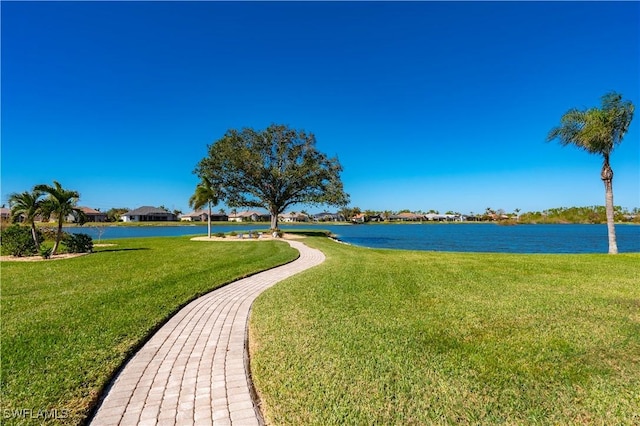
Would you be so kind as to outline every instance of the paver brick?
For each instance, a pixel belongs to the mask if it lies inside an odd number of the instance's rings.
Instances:
[[[247,400],[249,401],[243,401],[229,404],[229,408],[230,412],[242,411],[243,410],[249,409],[253,410],[254,405],[253,404],[251,400]]]
[[[213,421],[227,418],[231,418],[227,407],[220,409],[214,409],[212,415],[212,419],[215,420]]]
[[[262,291],[281,280],[323,262],[325,257],[319,250],[311,249],[297,241],[288,241],[290,245],[300,251],[300,257],[291,263],[235,282],[214,291],[192,302],[181,310],[162,327],[156,333],[127,364],[113,384],[90,424],[95,425],[176,425],[199,424],[259,426],[261,422],[250,393],[246,367],[247,352],[246,341],[248,320],[251,304]]]

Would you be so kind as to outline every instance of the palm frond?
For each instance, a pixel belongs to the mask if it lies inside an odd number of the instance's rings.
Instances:
[[[634,108],[630,101],[622,102],[619,94],[612,92],[602,97],[602,108],[593,108],[586,110],[570,109],[561,117],[560,125],[551,129],[547,136],[547,141],[558,140],[561,145],[573,145],[590,153],[606,156],[610,155],[613,150],[622,140],[627,131],[633,115]]]

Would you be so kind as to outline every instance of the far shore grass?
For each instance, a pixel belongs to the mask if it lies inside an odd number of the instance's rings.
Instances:
[[[64,419],[49,419],[50,424],[82,424],[100,392],[120,366],[152,332],[182,306],[196,297],[236,279],[295,259],[298,253],[282,241],[265,241],[258,244],[236,244],[232,242],[208,243],[191,241],[189,237],[167,237],[111,240],[112,246],[96,248],[96,253],[71,259],[30,262],[2,261],[1,266],[2,293],[1,356],[1,424],[41,424],[44,419],[4,416],[14,410],[26,410],[56,412]]]
[[[611,255],[545,255],[448,253],[366,249],[311,237],[305,243],[321,249],[327,256],[325,263],[270,288],[255,301],[250,322],[251,369],[268,425],[323,425],[368,424],[374,425],[481,424],[549,424],[640,425],[640,254]]]

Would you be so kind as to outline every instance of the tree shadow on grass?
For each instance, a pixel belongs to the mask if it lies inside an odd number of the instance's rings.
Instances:
[[[93,250],[93,254],[97,254],[111,252],[132,251],[139,251],[152,250],[149,248],[144,247],[142,248],[107,248],[94,251]]]

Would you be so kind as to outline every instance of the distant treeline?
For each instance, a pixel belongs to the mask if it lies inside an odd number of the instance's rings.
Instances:
[[[606,223],[606,212],[604,206],[591,206],[587,207],[564,207],[548,209],[541,212],[530,212],[522,213],[518,219],[518,223],[543,223],[547,224],[560,223],[570,223],[593,224]],[[616,205],[615,210],[615,222],[625,222],[640,223],[640,208],[635,208],[630,211]]]

